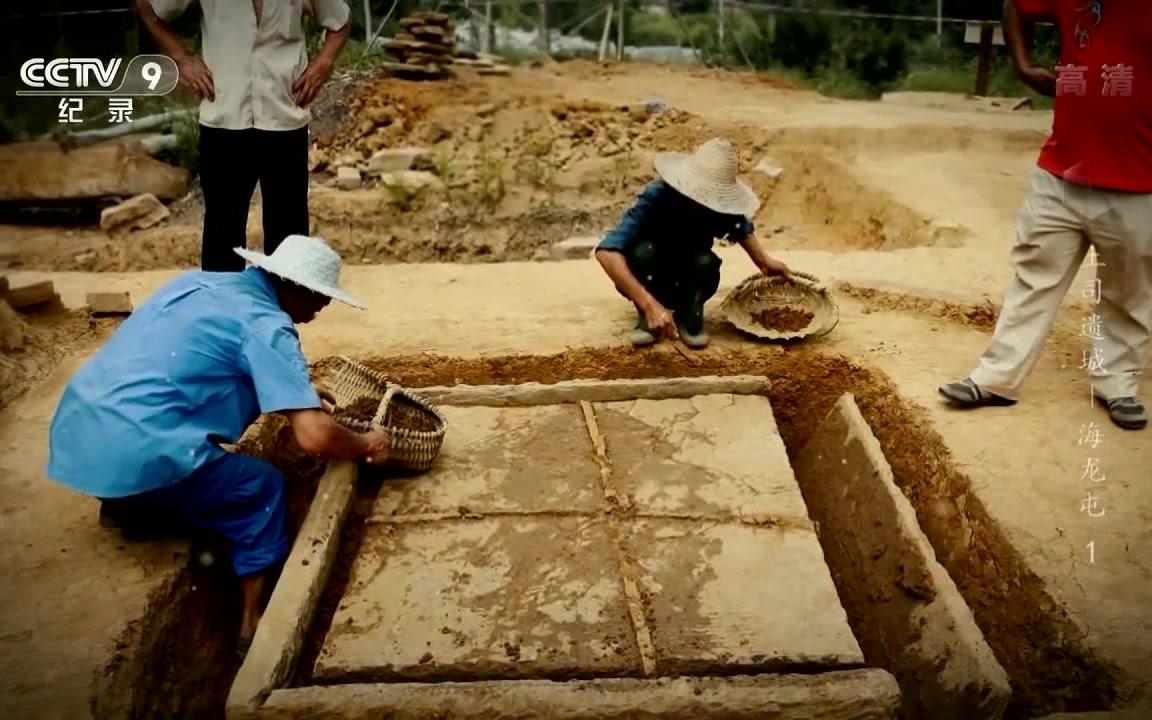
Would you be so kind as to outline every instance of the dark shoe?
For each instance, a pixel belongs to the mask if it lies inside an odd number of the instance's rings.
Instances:
[[[1137,397],[1132,396],[1116,398],[1109,400],[1097,396],[1097,398],[1106,405],[1110,418],[1115,425],[1124,429],[1137,430],[1145,428],[1147,424],[1147,418],[1145,407]]]
[[[188,534],[189,528],[186,523],[162,515],[147,515],[138,503],[133,502],[134,498],[100,499],[99,523],[101,527],[118,530],[122,538],[129,541],[138,541],[181,538]]]
[[[638,317],[636,326],[631,335],[630,339],[632,344],[636,347],[644,347],[652,345],[656,342],[656,337],[648,328],[644,315],[638,311]]]
[[[986,391],[975,383],[969,377],[962,381],[950,383],[940,386],[939,392],[953,404],[962,408],[971,408],[987,406],[1012,406],[1018,402]]]
[[[114,499],[100,499],[99,526],[110,529],[122,530],[130,525],[129,515],[125,507],[124,502]]]
[[[242,664],[246,659],[247,655],[251,648],[253,638],[239,638],[236,645],[235,652],[237,660]]]

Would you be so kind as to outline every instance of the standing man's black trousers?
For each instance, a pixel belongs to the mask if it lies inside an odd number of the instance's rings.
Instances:
[[[231,130],[200,126],[199,130],[199,162],[205,209],[202,243],[201,269],[209,271],[242,271],[246,263],[232,248],[246,247],[246,230],[249,207],[256,183],[260,182],[263,213],[264,252],[270,255],[287,235],[309,233],[308,188],[308,127],[287,131],[273,131],[253,129]]]

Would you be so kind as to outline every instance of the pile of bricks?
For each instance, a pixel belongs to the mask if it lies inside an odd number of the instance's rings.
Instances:
[[[396,61],[385,64],[386,68],[396,75],[424,79],[437,79],[447,75],[455,57],[455,24],[449,16],[434,12],[416,12],[402,19],[399,24],[405,30],[383,45],[388,55]]]
[[[10,287],[8,277],[0,276],[0,352],[8,353],[24,349],[28,327],[22,315],[63,308],[60,296],[52,281],[42,281],[19,287]],[[128,292],[100,292],[87,295],[88,311],[93,317],[112,316],[127,316],[133,309]]]

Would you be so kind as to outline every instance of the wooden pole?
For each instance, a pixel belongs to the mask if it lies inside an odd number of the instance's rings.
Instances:
[[[617,61],[624,61],[624,49],[625,31],[624,27],[625,17],[625,8],[626,10],[625,0],[619,0],[618,8],[617,27]]]
[[[725,4],[724,0],[717,0],[718,20],[718,33],[719,55],[722,61],[724,56],[726,21]]]
[[[372,32],[372,27],[370,5],[370,0],[363,0],[363,6],[365,22],[365,42],[369,44],[372,40],[371,34]]]
[[[494,29],[492,19],[492,0],[486,0],[485,5],[485,24],[483,33],[482,50],[485,54],[492,54],[494,44]]]
[[[994,34],[995,26],[991,23],[983,23],[981,27],[979,56],[975,87],[975,95],[979,97],[986,97],[989,89]]]
[[[599,50],[599,59],[601,62],[606,61],[608,40],[612,23],[614,6],[608,3],[606,10],[605,19]]]
[[[544,56],[550,56],[550,47],[549,28],[547,12],[547,0],[539,0],[538,5],[539,16],[538,19],[538,29],[540,49]]]

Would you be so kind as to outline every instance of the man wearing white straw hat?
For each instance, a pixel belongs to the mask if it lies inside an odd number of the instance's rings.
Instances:
[[[719,286],[721,260],[711,249],[716,238],[737,241],[763,274],[789,276],[787,265],[765,253],[757,241],[752,220],[761,203],[753,191],[738,179],[738,158],[730,142],[717,138],[701,144],[693,154],[661,153],[654,162],[660,178],[648,186],[614,229],[603,238],[594,254],[619,292],[635,305],[639,319],[630,339],[635,346],[649,346],[661,337],[679,338],[692,348],[706,347],[710,339],[704,329],[703,310],[705,302],[715,294]]]
[[[265,412],[285,415],[302,450],[324,457],[382,462],[389,452],[385,432],[356,433],[343,427],[327,414],[310,377],[294,325],[309,322],[333,299],[360,309],[363,305],[339,287],[340,257],[323,240],[290,234],[271,255],[234,249],[254,266],[238,273],[188,272],[164,285],[123,323],[103,347],[69,380],[50,426],[49,478],[102,501],[101,522],[126,531],[178,526],[214,533],[229,541],[233,568],[242,581],[243,609],[238,650],[245,652],[259,621],[266,573],[287,556],[285,477],[269,463],[220,447],[237,441],[252,422]]]

